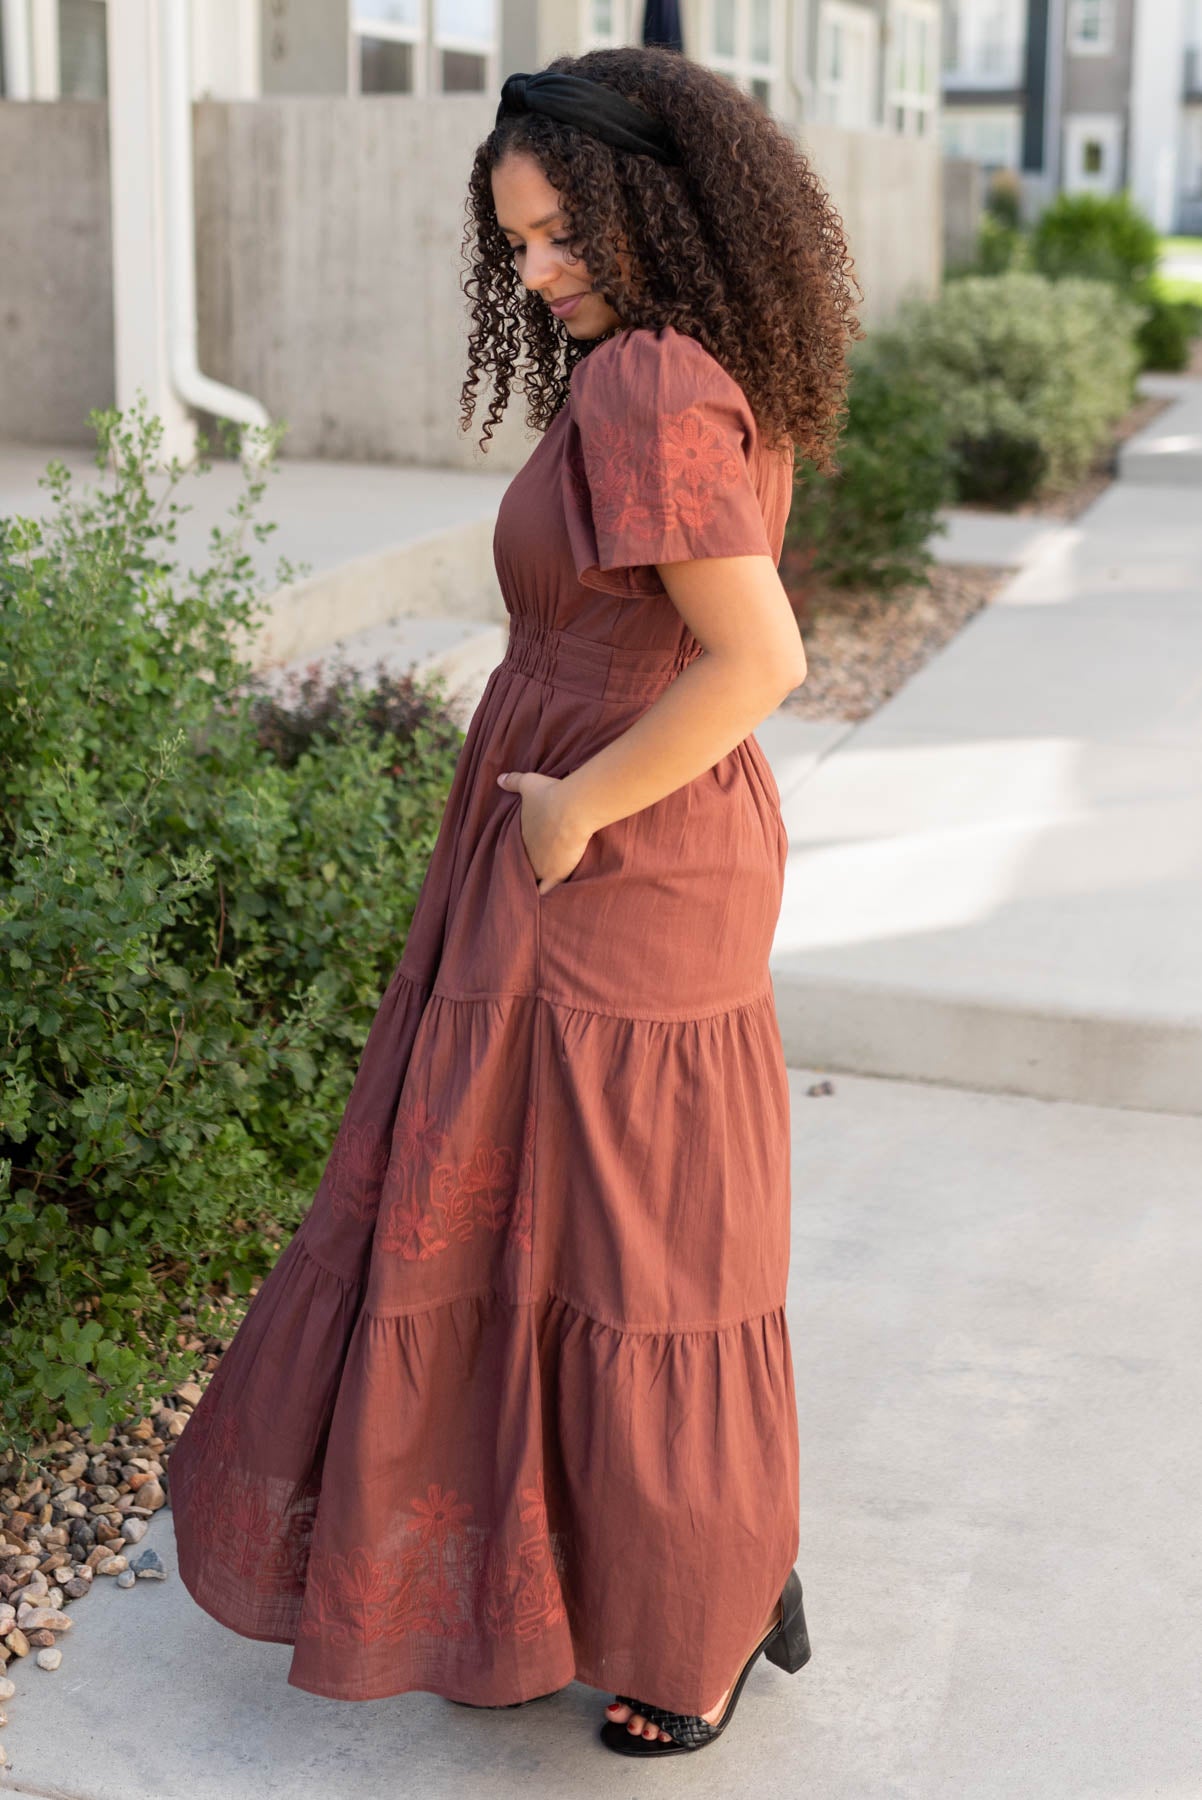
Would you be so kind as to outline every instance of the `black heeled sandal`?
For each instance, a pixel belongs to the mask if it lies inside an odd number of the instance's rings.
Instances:
[[[672,1741],[649,1739],[631,1733],[626,1722],[604,1721],[599,1731],[602,1742],[613,1751],[632,1756],[662,1755],[695,1751],[713,1742],[729,1724],[748,1674],[761,1652],[774,1664],[789,1673],[795,1673],[810,1660],[811,1650],[803,1609],[801,1584],[795,1569],[790,1571],[781,1598],[781,1617],[753,1649],[734,1684],[721,1717],[714,1723],[695,1715],[678,1714],[620,1694],[617,1700],[663,1731],[671,1733]]]

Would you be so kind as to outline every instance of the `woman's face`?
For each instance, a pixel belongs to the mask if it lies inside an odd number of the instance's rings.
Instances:
[[[516,271],[527,289],[541,297],[563,322],[568,335],[577,340],[591,340],[622,324],[619,315],[592,286],[583,260],[569,256],[564,239],[565,224],[558,195],[534,157],[513,151],[499,161],[490,175],[497,222],[511,245]],[[617,256],[624,273],[628,264],[621,250]],[[566,310],[560,311],[556,303],[567,302]]]

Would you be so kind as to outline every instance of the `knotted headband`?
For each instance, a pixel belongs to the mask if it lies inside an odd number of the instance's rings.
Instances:
[[[670,133],[662,122],[606,84],[565,72],[543,71],[532,73],[513,73],[503,83],[494,126],[507,114],[536,110],[561,122],[577,126],[622,150],[649,155],[666,164],[679,161]]]

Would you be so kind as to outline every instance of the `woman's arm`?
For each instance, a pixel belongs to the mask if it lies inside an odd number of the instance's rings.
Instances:
[[[558,780],[532,772],[509,773],[500,782],[523,796],[523,837],[543,893],[571,874],[593,832],[649,806],[708,770],[740,742],[806,677],[806,659],[796,621],[774,563],[769,556],[739,556],[657,565],[663,585],[705,654],[694,659],[631,726],[567,776]]]

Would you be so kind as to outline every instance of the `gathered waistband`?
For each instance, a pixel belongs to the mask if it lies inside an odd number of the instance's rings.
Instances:
[[[608,701],[653,700],[702,650],[694,640],[673,651],[651,649],[643,650],[618,647],[515,616],[510,621],[509,643],[500,667],[552,686]]]

